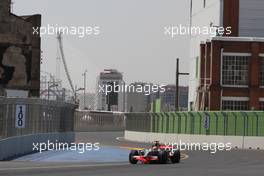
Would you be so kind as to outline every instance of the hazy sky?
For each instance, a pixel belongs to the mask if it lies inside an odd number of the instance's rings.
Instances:
[[[83,83],[82,73],[87,69],[88,73],[87,80],[89,91],[93,91],[95,87],[96,76],[106,68],[115,68],[124,73],[124,80],[129,83],[137,81],[150,82],[161,84],[168,84],[175,83],[175,57],[181,58],[181,72],[188,72],[189,56],[189,36],[179,36],[171,39],[164,35],[164,27],[170,25],[188,25],[189,21],[189,0],[14,0],[14,13],[19,15],[38,14],[42,14],[42,25],[75,26],[99,26],[101,34],[98,36],[86,36],[84,39],[77,36],[64,36],[64,49],[69,68],[73,81],[78,87],[82,87]],[[55,74],[56,67],[57,47],[56,35],[44,35],[42,38],[42,48],[44,60],[42,66],[42,70]],[[65,86],[69,87],[65,75],[62,64],[61,66],[61,77]],[[189,82],[187,77],[181,79],[181,84],[185,85]]]

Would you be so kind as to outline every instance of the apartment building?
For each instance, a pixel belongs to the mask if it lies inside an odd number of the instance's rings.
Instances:
[[[217,33],[215,36],[209,35],[191,35],[190,58],[191,56],[191,67],[197,69],[192,69],[189,92],[189,109],[202,110],[264,110],[264,89],[263,85],[264,79],[264,63],[263,59],[264,55],[264,1],[260,0],[193,0],[191,6],[191,18],[190,22],[191,26],[210,27],[222,27],[225,29],[230,27],[232,32],[228,35],[225,33],[221,35]]]

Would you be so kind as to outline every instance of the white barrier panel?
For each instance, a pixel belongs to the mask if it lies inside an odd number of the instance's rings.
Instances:
[[[263,149],[264,151],[264,137],[253,137],[246,136],[248,137],[238,136],[229,136],[207,135],[196,135],[184,134],[162,133],[157,133],[141,132],[129,131],[125,131],[125,136],[124,136],[126,140],[141,142],[152,142],[156,140],[157,140],[163,143],[180,143],[180,141],[184,143],[209,143],[207,144],[214,143],[223,143],[225,144],[230,143],[232,148],[247,149]]]
[[[247,149],[259,149],[264,150],[264,138],[262,137],[244,137],[244,148]]]

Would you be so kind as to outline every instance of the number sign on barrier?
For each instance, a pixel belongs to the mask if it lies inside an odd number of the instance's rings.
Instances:
[[[18,128],[25,128],[26,112],[26,105],[16,105],[16,114],[15,127]]]
[[[205,116],[204,124],[204,128],[207,130],[209,130],[210,126],[210,116],[208,115]]]

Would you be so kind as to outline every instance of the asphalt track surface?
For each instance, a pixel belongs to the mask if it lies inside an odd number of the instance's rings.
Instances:
[[[58,176],[142,176],[173,176],[177,175],[184,176],[242,176],[263,176],[264,170],[264,151],[259,151],[249,150],[245,151],[239,150],[234,150],[227,152],[218,152],[215,154],[211,154],[208,152],[198,152],[184,151],[189,157],[178,164],[154,165],[142,165],[144,164],[131,165],[127,162],[109,162],[105,163],[77,162],[36,162],[14,161],[0,162],[0,176]],[[138,143],[116,140],[117,137],[123,136],[123,132],[101,132],[99,133],[78,133],[76,136],[76,142],[99,142],[103,145],[107,146],[128,147],[146,147],[147,144]]]

